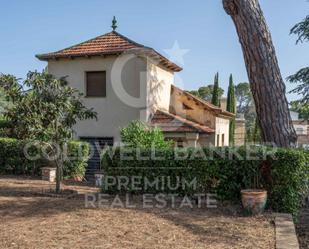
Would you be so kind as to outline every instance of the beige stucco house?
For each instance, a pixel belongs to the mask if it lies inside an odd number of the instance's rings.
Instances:
[[[297,147],[302,148],[309,149],[309,123],[307,120],[301,119],[299,117],[299,113],[292,111],[290,111],[291,116],[294,128],[296,132],[297,136]]]
[[[116,142],[121,142],[119,129],[126,126],[133,120],[140,120],[161,128],[167,138],[175,140],[178,146],[225,146],[229,144],[229,125],[230,119],[234,118],[234,114],[227,112],[184,91],[174,85],[174,75],[183,69],[166,58],[153,49],[139,44],[116,32],[116,30],[65,49],[55,52],[37,55],[37,58],[48,62],[48,72],[57,77],[66,76],[69,83],[72,87],[76,88],[84,94],[83,100],[86,106],[94,108],[98,115],[98,119],[79,122],[74,129],[76,138],[100,141],[104,143],[112,144]]]

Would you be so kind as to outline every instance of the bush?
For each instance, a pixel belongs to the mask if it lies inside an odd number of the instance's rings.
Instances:
[[[41,149],[35,146],[31,146],[27,153],[34,156],[37,155],[39,156],[34,160],[30,160],[25,157],[24,152],[24,148],[27,143],[27,141],[20,140],[11,138],[0,138],[0,174],[12,174],[17,175],[21,174],[30,175],[40,175],[41,171],[40,168],[45,166],[49,166],[50,162],[43,159],[40,155]],[[65,161],[64,172],[63,176],[67,178],[77,176],[84,176],[85,170],[89,156],[89,144],[83,142],[75,141],[69,141],[67,148],[68,160]]]
[[[270,203],[271,207],[275,210],[281,212],[293,213],[294,215],[298,211],[301,206],[304,196],[308,194],[308,190],[309,166],[309,152],[301,150],[285,150],[281,149],[276,154],[277,160],[272,160],[271,163],[272,168],[271,171],[271,177],[272,181],[269,187],[270,187],[271,191],[269,195]]]
[[[24,141],[18,140],[11,138],[0,138],[0,173],[3,174],[32,174],[37,173],[36,170],[36,162],[27,160],[24,156],[23,154],[23,150],[25,143]]]
[[[12,126],[11,122],[6,119],[5,118],[0,116],[0,137],[8,137],[10,135],[10,131],[12,127]]]
[[[171,141],[165,141],[163,133],[159,128],[153,128],[148,126],[147,124],[140,121],[133,121],[126,127],[121,129],[120,132],[122,142],[127,146],[135,148],[150,148],[153,146],[156,148],[162,148],[160,149],[171,147],[172,144]]]
[[[105,171],[106,179],[110,176],[115,176],[117,181],[117,184],[110,186],[104,185],[102,191],[110,193],[121,193],[128,192],[137,194],[146,193],[176,193],[182,195],[193,195],[197,193],[216,193],[221,200],[240,201],[240,190],[254,187],[253,181],[260,170],[262,176],[258,186],[267,189],[269,195],[268,202],[268,206],[275,211],[288,212],[296,214],[299,209],[305,193],[308,193],[308,171],[309,153],[301,150],[285,149],[279,149],[272,154],[265,147],[255,147],[250,156],[255,156],[254,160],[250,158],[246,160],[247,156],[245,148],[220,148],[186,149],[172,148],[161,150],[155,152],[155,157],[162,159],[158,160],[154,160],[148,159],[154,155],[150,150],[139,150],[143,160],[138,160],[136,151],[129,150],[128,148],[116,149],[112,155],[110,151],[104,155],[102,164]],[[166,188],[166,181],[167,177],[171,186],[177,186],[177,182],[182,179],[191,182],[196,178],[196,187],[192,185],[183,189],[181,183],[176,189]],[[138,190],[132,188],[132,176],[139,176],[142,188]],[[165,188],[161,188],[157,189],[156,186],[145,188],[146,179],[151,182],[158,178],[158,186],[165,186]],[[127,176],[129,180],[128,188],[118,184],[122,181],[118,176]],[[183,160],[175,160],[175,155],[187,155],[187,158]],[[127,159],[122,156],[126,155]]]
[[[64,167],[63,171],[64,177],[83,177],[85,174],[88,158],[89,160],[89,154],[90,148],[89,144],[85,142],[75,141],[70,141],[68,144],[68,160],[64,162]]]

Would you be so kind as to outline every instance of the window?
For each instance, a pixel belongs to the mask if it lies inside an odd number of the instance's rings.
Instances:
[[[104,71],[97,71],[95,72],[86,72],[86,96],[89,97],[106,97],[106,72]]]
[[[223,133],[222,135],[222,146],[226,145],[225,144],[225,137]]]
[[[296,133],[299,135],[303,135],[304,133],[304,129],[301,127],[297,127],[296,129]]]
[[[185,147],[184,146],[183,140],[182,139],[178,139],[176,143],[176,147],[181,148]]]
[[[221,135],[217,134],[217,147],[221,146],[220,145],[220,136]]]

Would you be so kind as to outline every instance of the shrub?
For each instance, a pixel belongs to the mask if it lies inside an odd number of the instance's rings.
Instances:
[[[3,174],[33,174],[36,169],[36,164],[34,161],[30,161],[25,158],[23,154],[23,148],[25,144],[25,142],[20,140],[18,140],[11,138],[0,138],[0,173]]]
[[[13,174],[40,175],[40,168],[44,166],[48,166],[49,162],[42,159],[44,158],[40,155],[41,149],[40,147],[31,146],[27,153],[34,156],[38,154],[38,158],[35,160],[30,160],[25,157],[24,152],[24,148],[27,143],[27,141],[20,140],[11,138],[0,138],[0,174]],[[85,168],[89,157],[89,144],[83,142],[75,141],[69,141],[67,148],[68,160],[65,161],[64,172],[64,177],[83,176],[85,172]]]
[[[151,148],[152,146],[156,148],[167,148],[171,146],[171,142],[167,141],[165,141],[163,133],[159,128],[154,128],[150,127],[146,124],[140,121],[133,121],[126,127],[121,129],[120,132],[122,142],[126,145],[135,148]]]
[[[10,131],[12,126],[11,122],[6,119],[5,118],[0,116],[0,137],[8,137],[10,135]]]
[[[262,176],[259,186],[268,190],[269,197],[268,207],[276,211],[288,212],[296,214],[300,207],[304,195],[308,190],[308,171],[309,153],[301,150],[285,149],[280,149],[271,154],[270,151],[263,147],[257,147],[249,154],[256,157],[253,159],[247,158],[247,151],[243,148],[234,148],[219,148],[187,149],[171,148],[155,151],[155,157],[161,160],[153,160],[154,153],[149,149],[134,151],[127,148],[118,148],[113,152],[109,151],[104,155],[102,164],[106,176],[115,176],[118,183],[112,186],[104,185],[102,191],[110,193],[121,193],[128,192],[137,194],[146,193],[176,193],[182,195],[193,195],[197,193],[216,193],[221,200],[240,201],[240,190],[254,187],[253,182],[260,167]],[[196,179],[196,187],[188,186],[184,190],[180,184],[176,189],[162,188],[157,189],[156,186],[145,188],[145,183],[146,179],[151,182],[158,180],[158,186],[166,186],[166,179],[169,178],[170,186],[176,186],[180,179],[185,179],[188,183]],[[138,190],[132,188],[132,176],[137,176],[141,177],[140,181],[142,188]],[[121,179],[116,176],[128,176],[129,182],[128,187],[120,186]],[[186,155],[186,159],[182,160],[175,160],[175,155]],[[143,160],[138,160],[138,154],[143,157]]]
[[[308,190],[309,168],[309,152],[301,150],[292,150],[280,149],[276,154],[276,160],[270,160],[271,164],[271,177],[272,181],[269,186],[271,190],[269,194],[269,198],[270,206],[275,210],[281,212],[293,213],[294,215],[298,211],[301,206],[304,196],[308,194]]]
[[[67,146],[68,148],[68,158],[69,159],[64,162],[64,166],[63,173],[64,177],[73,177],[77,176],[82,177],[85,175],[85,171],[87,166],[87,162],[89,158],[89,153],[90,149],[89,144],[85,142],[75,141],[70,141]]]

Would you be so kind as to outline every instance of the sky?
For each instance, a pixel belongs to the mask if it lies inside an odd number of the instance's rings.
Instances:
[[[242,53],[234,25],[230,17],[224,12],[221,0],[158,0],[154,1],[136,0],[57,0],[49,1],[33,0],[29,1],[15,0],[6,1],[0,0],[1,7],[0,24],[0,72],[13,74],[23,79],[29,70],[41,70],[46,66],[46,62],[42,62],[35,58],[35,54],[59,50],[111,31],[111,20],[115,14],[118,21],[118,32],[141,44],[151,47],[169,58],[169,50],[178,45],[183,55],[178,64],[184,68],[183,72],[177,73],[176,84],[187,90],[197,89],[198,87],[212,83],[215,73],[219,71],[221,87],[226,90],[230,73],[233,74],[235,84],[248,81]],[[270,29],[277,54],[282,75],[284,79],[301,68],[309,65],[309,43],[295,45],[296,37],[288,34],[291,27],[309,15],[309,0],[259,0]],[[286,82],[288,91],[296,85]],[[292,100],[298,97],[290,94],[288,98]]]

